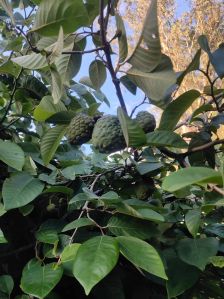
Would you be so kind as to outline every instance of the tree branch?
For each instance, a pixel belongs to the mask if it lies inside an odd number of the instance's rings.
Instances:
[[[107,19],[105,23],[104,16],[104,0],[100,0],[100,18],[99,16],[100,29],[102,44],[104,47],[104,51],[107,63],[107,67],[110,73],[113,83],[115,87],[116,91],[121,107],[126,114],[127,114],[127,111],[123,96],[121,91],[120,84],[120,80],[118,79],[112,63],[110,51],[110,43],[107,41],[106,34]]]

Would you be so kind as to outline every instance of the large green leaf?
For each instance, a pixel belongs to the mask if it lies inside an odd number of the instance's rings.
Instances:
[[[182,85],[181,84],[185,76],[189,73],[195,70],[198,70],[200,66],[201,49],[199,49],[196,53],[190,64],[188,66],[182,73],[181,71],[179,77],[178,75],[177,83],[178,85]]]
[[[115,14],[117,29],[119,33],[118,41],[119,45],[119,61],[120,63],[124,61],[126,59],[128,52],[128,47],[126,33],[125,27],[121,16],[117,13]]]
[[[1,160],[5,163],[11,167],[20,171],[21,171],[25,162],[25,158],[23,150],[16,144],[10,141],[6,141],[0,140],[0,160]]]
[[[41,141],[41,153],[43,160],[45,164],[48,164],[53,157],[59,145],[62,138],[65,134],[67,127],[67,125],[60,125],[62,126],[57,126],[53,128],[50,128],[43,137]]]
[[[189,265],[185,263],[177,257],[177,256],[173,250],[167,250],[167,252],[164,252],[167,268],[168,281],[167,281],[166,285],[168,296],[169,299],[174,298],[182,294],[187,290],[191,288],[197,281],[199,277],[200,273],[200,270],[193,266]]]
[[[196,237],[197,233],[200,226],[201,216],[201,211],[196,209],[194,210],[189,210],[185,216],[185,223],[189,231],[192,235],[194,237]]]
[[[89,71],[89,76],[94,88],[97,90],[99,90],[104,83],[106,79],[106,70],[105,66],[103,62],[99,60],[95,60],[90,64]]]
[[[90,239],[82,244],[79,249],[76,257],[74,262],[73,273],[76,279],[78,280],[85,290],[86,295],[88,295],[93,287],[107,275],[113,269],[116,264],[118,260],[119,254],[119,250],[118,245],[116,239],[108,236],[99,236]]]
[[[4,181],[2,191],[2,193],[4,205],[5,210],[16,209],[14,208],[22,207],[33,201],[38,195],[40,195],[43,190],[44,186],[39,180],[40,179],[35,178],[24,172],[22,172],[14,175]]]
[[[165,147],[163,146],[178,148],[187,148],[188,146],[188,144],[177,134],[171,131],[160,130],[156,130],[156,131],[149,133],[145,136],[147,136],[147,144],[152,146]]]
[[[128,70],[127,74],[131,81],[141,89],[150,99],[153,104],[163,109],[166,105],[168,100],[165,98],[167,90],[176,82],[176,76],[172,68],[172,64],[170,62],[168,57],[162,68],[160,67],[156,68],[153,72],[144,72],[136,68],[132,68]]]
[[[88,15],[86,9],[82,0],[42,0],[41,2],[35,18],[35,22],[32,31],[35,31],[42,35],[47,36],[53,36],[58,34],[60,27],[62,27],[65,34],[70,33],[75,31],[79,28],[83,26],[88,25]]]
[[[191,167],[187,168],[181,169],[171,174],[163,180],[162,188],[167,191],[172,192],[179,190],[187,186],[189,186],[193,184],[200,184],[215,183],[222,184],[222,178],[220,173],[219,172],[209,168],[203,167]]]
[[[162,222],[164,221],[164,217],[160,214],[149,207],[143,206],[133,206],[129,205],[126,203],[119,203],[121,204],[117,204],[117,211],[120,213],[128,215],[141,219],[153,221],[158,222]]]
[[[11,276],[9,275],[1,275],[0,278],[0,291],[6,294],[10,297],[10,295],[12,291],[14,286],[14,282]]]
[[[38,121],[44,121],[47,119],[51,116],[57,113],[57,112],[66,111],[66,109],[65,105],[61,102],[60,102],[56,104],[53,103],[53,98],[50,96],[45,96],[41,101],[39,105],[37,106],[36,107],[34,111],[34,118]]]
[[[121,253],[131,262],[136,266],[152,274],[167,280],[167,277],[165,271],[164,266],[160,257],[154,247],[144,241],[141,240],[137,238],[120,236],[116,238],[118,241],[120,248]]]
[[[41,299],[46,297],[54,287],[55,287],[62,277],[63,271],[62,267],[58,266],[57,266],[53,263],[44,265],[42,266],[40,262],[41,261],[34,260],[30,260],[23,270],[21,282],[20,286],[24,292],[32,296],[34,296]]]
[[[144,132],[137,122],[137,121],[130,119],[123,111],[119,106],[118,111],[118,116],[125,139],[127,146],[131,146],[136,147],[141,146],[146,144],[146,136]]]
[[[156,230],[155,226],[148,222],[138,219],[124,215],[116,215],[112,217],[111,217],[107,225],[111,233],[112,233],[116,236],[129,236],[136,237],[140,239],[148,239],[156,234],[157,230]]]
[[[199,92],[195,90],[191,90],[186,92],[181,95],[175,100],[168,105],[164,111],[161,117],[160,124],[158,129],[161,130],[174,130],[176,125],[180,119],[181,117],[192,104],[200,95],[200,92]]]
[[[11,20],[13,25],[15,25],[15,20],[12,7],[11,3],[7,0],[0,0],[0,5],[8,15],[9,16]]]
[[[157,0],[153,0],[155,1],[151,1],[151,5],[148,9],[143,27],[143,29],[138,42],[131,56],[128,61],[131,65],[139,70],[147,71],[145,72],[150,72],[154,70],[159,64],[161,60],[162,53],[161,52],[161,46],[160,42],[158,25],[157,10]],[[147,49],[142,48],[141,45],[143,42],[147,47]]]
[[[177,248],[178,255],[180,258],[182,260],[188,264],[195,266],[201,270],[204,271],[205,267],[209,261],[210,257],[215,256],[217,253],[219,245],[219,241],[215,238],[193,239],[192,239],[187,238],[182,240],[178,243]]]
[[[78,72],[81,66],[82,59],[82,55],[80,54],[63,54],[57,59],[56,59],[55,63],[58,71],[61,77],[63,84],[67,86],[70,86],[70,81]],[[70,45],[63,49],[63,51],[79,51],[81,50],[79,46],[73,41]]]
[[[41,69],[47,66],[48,65],[46,57],[41,54],[28,54],[30,55],[19,56],[21,57],[12,58],[12,61],[22,67],[25,68],[33,70],[34,69]]]

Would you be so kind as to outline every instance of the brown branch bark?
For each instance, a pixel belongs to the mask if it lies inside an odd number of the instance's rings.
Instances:
[[[120,80],[118,79],[115,71],[113,65],[111,58],[110,49],[110,44],[107,40],[106,35],[107,19],[105,23],[104,14],[104,0],[100,0],[100,16],[99,20],[100,26],[100,31],[102,44],[104,47],[104,51],[107,63],[107,67],[110,73],[113,83],[115,87],[116,91],[121,107],[126,114],[127,114],[127,111],[123,96],[121,91],[120,84]],[[110,1],[108,1],[108,5],[110,5]]]

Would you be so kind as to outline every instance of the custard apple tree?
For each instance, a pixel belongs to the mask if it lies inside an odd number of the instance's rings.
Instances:
[[[223,87],[224,67],[224,48],[213,49],[205,35],[198,36],[198,50],[187,68],[176,71],[170,58],[162,52],[157,15],[157,0],[152,0],[142,24],[142,30],[134,48],[129,45],[127,34],[129,29],[123,19],[125,12],[125,1],[119,0],[121,11],[117,8],[118,0],[0,0],[0,189],[0,298],[25,299],[37,298],[58,299],[66,298],[119,299],[224,298],[224,187],[224,91]],[[191,72],[203,74],[206,82],[203,90],[188,90],[180,95],[179,88],[183,81]],[[114,114],[114,102],[111,96],[111,89],[115,90],[119,104]],[[201,68],[201,58],[209,61],[206,69]],[[87,63],[86,57],[92,57],[88,63],[87,72],[83,73],[83,68]],[[129,97],[131,93],[136,102],[131,104]],[[105,83],[110,85],[110,90],[104,90]],[[196,108],[189,114],[189,109],[192,105]]]

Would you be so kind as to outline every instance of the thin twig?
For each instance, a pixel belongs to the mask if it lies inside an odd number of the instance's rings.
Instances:
[[[138,108],[144,104],[145,104],[147,99],[148,99],[146,95],[145,96],[142,102],[133,108],[133,109],[130,115],[130,117],[131,119],[133,115]]]
[[[0,124],[2,124],[6,118],[9,111],[13,102],[14,96],[17,89],[17,87],[18,81],[23,71],[23,68],[22,68],[19,73],[14,82],[14,84],[12,92],[10,96],[10,100],[8,105],[2,118],[0,121]]]

